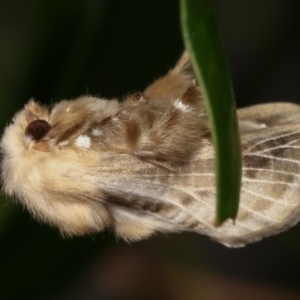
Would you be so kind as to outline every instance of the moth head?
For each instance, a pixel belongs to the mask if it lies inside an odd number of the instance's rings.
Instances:
[[[82,134],[87,132],[92,123],[96,120],[100,121],[110,116],[118,111],[119,105],[117,101],[109,101],[92,97],[84,96],[71,101],[64,100],[60,102],[52,107],[48,107],[40,104],[32,99],[28,103],[23,109],[16,114],[11,123],[6,127],[0,143],[2,158],[2,176],[4,183],[4,189],[9,194],[13,194],[17,182],[21,177],[26,178],[36,173],[35,170],[40,167],[42,161],[49,159],[55,155],[68,155],[67,150],[75,152],[88,150],[91,142],[89,136]]]
[[[10,124],[6,127],[0,143],[2,157],[1,164],[1,174],[5,193],[16,198],[21,203],[26,206],[32,215],[43,221],[51,224],[59,228],[67,235],[80,234],[97,231],[99,227],[107,217],[103,211],[100,204],[95,204],[95,198],[102,200],[101,188],[95,184],[96,177],[88,171],[90,165],[94,165],[92,161],[96,157],[88,158],[88,152],[91,140],[87,134],[90,127],[96,120],[100,121],[116,113],[120,107],[117,101],[109,101],[92,97],[82,97],[71,101],[63,100],[52,107],[46,107],[32,100],[19,112],[15,116]],[[82,180],[83,176],[88,180]]]

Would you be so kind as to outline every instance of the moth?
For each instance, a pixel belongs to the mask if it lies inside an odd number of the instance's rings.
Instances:
[[[112,228],[118,236],[130,242],[146,238],[157,232],[170,232],[191,231],[206,235],[229,247],[240,247],[285,230],[297,223],[300,217],[300,163],[300,106],[289,103],[275,103],[258,105],[238,110],[243,160],[243,173],[239,213],[235,222],[229,220],[219,227],[215,227],[215,157],[206,113],[201,93],[201,87],[197,86],[187,52],[183,54],[175,66],[163,77],[155,81],[144,92],[130,95],[122,102],[87,96],[68,101],[64,100],[50,107],[42,106],[33,99],[14,117],[10,125],[6,127],[0,144],[2,155],[1,170],[4,193],[14,197],[27,208],[36,219],[58,228],[64,235],[71,236],[99,232],[106,228]]]

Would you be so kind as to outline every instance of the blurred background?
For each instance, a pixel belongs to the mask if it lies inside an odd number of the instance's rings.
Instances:
[[[116,239],[110,231],[83,238],[63,239],[56,230],[40,224],[33,220],[23,208],[3,196],[0,200],[0,299],[70,299],[74,300],[115,299],[159,299],[174,300],[211,299],[215,300],[244,299],[300,299],[300,225],[287,232],[241,249],[228,249],[206,237],[195,234],[180,234],[158,235],[142,242],[128,244]],[[54,0],[50,1],[28,0],[0,1],[0,120],[1,130],[31,96],[47,104],[85,94],[99,95],[106,98],[121,98],[129,92],[141,90],[172,67],[183,51],[179,20],[179,2],[174,0]],[[299,18],[300,2],[296,0],[216,0],[215,5],[231,70],[238,107],[270,101],[300,101],[300,84],[299,80],[300,54]]]

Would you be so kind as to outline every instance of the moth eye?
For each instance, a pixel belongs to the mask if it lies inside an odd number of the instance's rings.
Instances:
[[[36,121],[32,121],[27,127],[25,131],[25,134],[31,137],[36,141],[40,140],[42,138],[50,131],[51,127],[51,125],[47,122],[43,120],[34,120]]]

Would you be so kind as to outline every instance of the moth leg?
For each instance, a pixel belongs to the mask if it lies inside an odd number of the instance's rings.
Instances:
[[[125,124],[128,143],[132,153],[142,158],[156,159],[160,161],[167,161],[173,163],[180,163],[187,162],[195,152],[201,145],[202,136],[208,131],[208,122],[202,98],[198,87],[193,82],[180,99],[173,100],[171,108],[155,118],[152,119],[152,123],[146,120],[145,116],[141,116],[138,111],[130,117]]]

